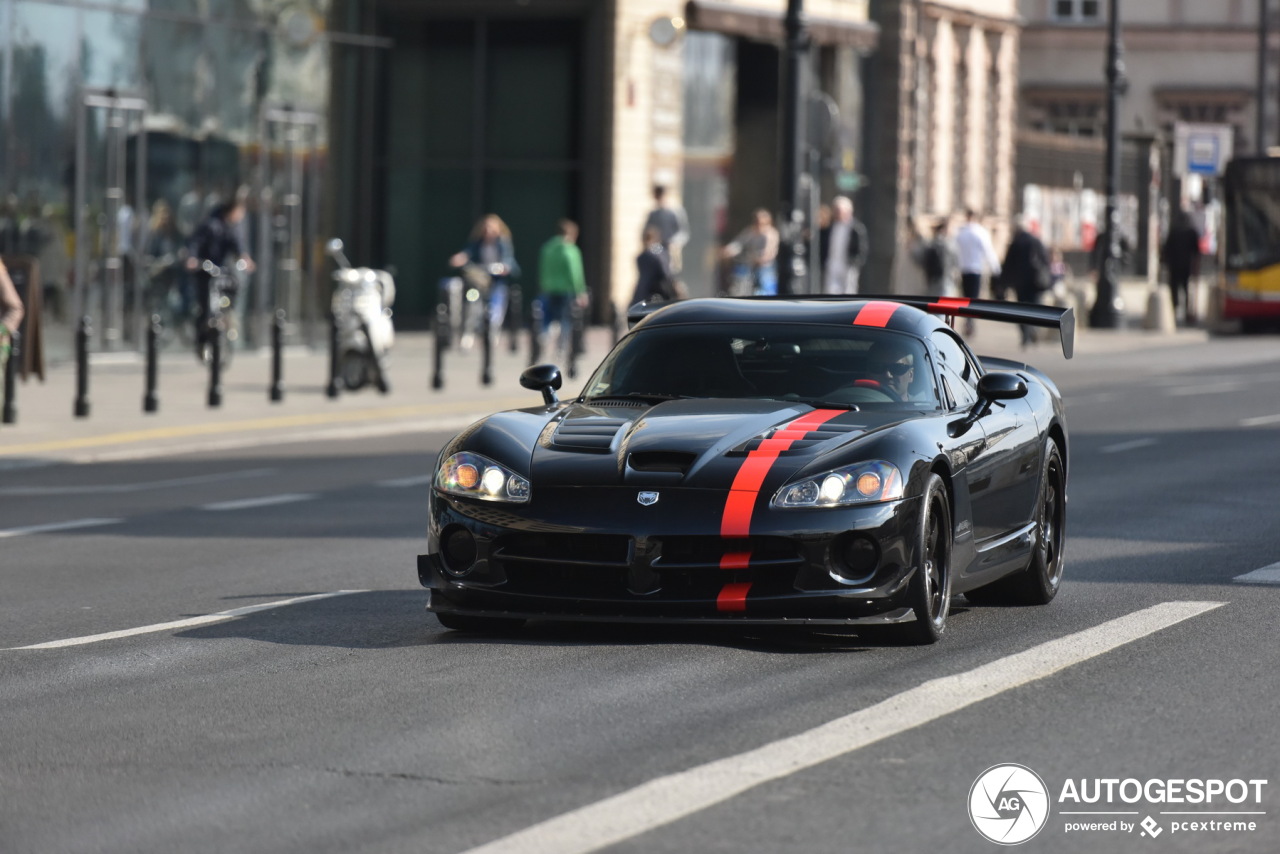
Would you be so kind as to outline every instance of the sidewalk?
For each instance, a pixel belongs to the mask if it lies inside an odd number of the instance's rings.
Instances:
[[[156,413],[144,413],[145,359],[135,351],[91,354],[88,386],[89,416],[75,418],[76,370],[70,359],[48,359],[44,384],[34,378],[16,387],[16,424],[0,424],[0,470],[57,462],[93,462],[223,447],[247,447],[292,441],[460,428],[498,409],[540,405],[540,394],[520,387],[518,377],[528,363],[528,336],[521,337],[519,352],[509,353],[505,337],[493,355],[492,384],[482,385],[480,349],[445,351],[443,389],[432,390],[434,337],[424,332],[398,332],[389,370],[390,394],[382,395],[370,387],[328,398],[328,351],[303,347],[286,347],[283,356],[283,401],[270,402],[271,361],[269,348],[237,352],[222,379],[222,406],[207,406],[209,374],[185,348],[164,351],[159,358]],[[1087,317],[1077,312],[1075,354],[1106,353],[1206,340],[1204,330],[1148,331],[1141,328],[1149,288],[1145,282],[1124,282],[1120,292],[1126,304],[1126,325],[1116,330],[1090,330]],[[980,321],[972,343],[978,353],[1041,362],[1062,358],[1056,343],[1047,340],[1030,353],[1020,350],[1017,326]],[[561,396],[573,396],[612,344],[613,332],[605,327],[589,328],[576,379],[565,378]]]

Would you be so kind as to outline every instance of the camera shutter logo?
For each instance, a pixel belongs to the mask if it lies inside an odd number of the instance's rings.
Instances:
[[[1033,838],[1047,823],[1050,810],[1050,799],[1046,785],[1036,772],[1024,766],[1015,764],[1000,764],[987,769],[975,781],[969,793],[968,809],[971,821],[978,832],[990,841],[1004,845],[1016,845]]]

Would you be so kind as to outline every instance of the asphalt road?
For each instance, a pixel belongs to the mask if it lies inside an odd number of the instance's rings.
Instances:
[[[507,638],[448,633],[426,612],[413,561],[424,544],[426,475],[445,434],[409,434],[4,471],[0,491],[0,852],[441,852],[704,852],[997,851],[970,820],[970,789],[988,767],[1014,762],[1036,771],[1048,789],[1049,814],[1023,851],[1280,851],[1280,648],[1274,642],[1280,567],[1244,583],[1238,577],[1280,563],[1280,341],[1252,338],[1064,360],[1050,348],[1034,355],[1066,392],[1071,432],[1066,582],[1057,600],[1043,609],[974,608],[958,596],[944,641],[924,649],[873,645],[852,635],[544,625]],[[1224,781],[1210,803],[1124,799],[1149,781]],[[1068,781],[1088,795],[1100,780],[1138,781],[1099,803],[1061,799]],[[1007,832],[1037,808],[1032,791],[993,825]],[[1151,816],[1155,830],[1071,829],[1077,823],[1139,822]],[[1254,822],[1255,830],[1192,829],[1191,822]]]

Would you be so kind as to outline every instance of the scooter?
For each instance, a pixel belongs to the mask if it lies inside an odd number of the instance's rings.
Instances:
[[[338,329],[339,375],[346,389],[354,391],[371,382],[383,394],[390,391],[385,368],[394,339],[391,307],[395,298],[395,281],[389,272],[365,267],[353,267],[343,253],[343,241],[334,237],[325,248],[338,267],[333,274],[335,286],[331,307]]]

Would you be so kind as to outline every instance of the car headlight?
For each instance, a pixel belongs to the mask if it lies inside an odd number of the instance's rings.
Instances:
[[[837,469],[785,485],[775,494],[772,503],[775,507],[784,508],[832,507],[895,500],[903,498],[903,480],[897,467],[887,461],[869,461]]]
[[[481,455],[467,452],[452,454],[438,466],[435,478],[436,487],[447,493],[484,500],[510,502],[528,502],[530,494],[530,485],[528,480],[505,467]]]

